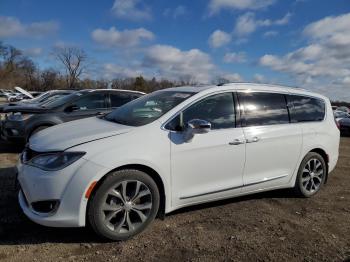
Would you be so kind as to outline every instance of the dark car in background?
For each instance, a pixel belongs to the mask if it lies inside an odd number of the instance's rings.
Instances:
[[[8,107],[14,107],[11,109],[15,109],[14,106],[21,106],[19,107],[26,106],[35,106],[41,103],[46,102],[50,100],[54,100],[60,98],[61,96],[65,96],[73,93],[75,91],[71,90],[51,90],[53,91],[49,91],[45,92],[34,98],[20,101],[16,102],[12,102],[0,105],[0,114],[4,109]]]
[[[343,118],[338,121],[339,128],[342,136],[350,136],[350,118]]]
[[[1,129],[2,138],[9,141],[24,143],[28,140],[30,136],[39,131],[58,124],[83,118],[102,115],[111,111],[114,109],[143,95],[145,93],[135,91],[123,90],[102,89],[98,90],[88,90],[78,91],[66,96],[34,106],[17,106],[4,108],[5,118],[2,122],[2,131]]]

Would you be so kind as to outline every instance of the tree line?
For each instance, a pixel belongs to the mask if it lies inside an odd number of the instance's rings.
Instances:
[[[30,57],[24,54],[23,51],[11,45],[0,42],[0,89],[13,89],[13,87],[18,86],[31,91],[43,91],[59,89],[98,89],[110,87],[117,89],[126,89],[142,91],[148,93],[157,90],[170,87],[188,84],[184,81],[180,81],[176,82],[164,79],[159,80],[155,78],[150,79],[146,79],[142,76],[131,78],[118,78],[108,81],[102,78],[97,80],[86,77],[82,77],[87,71],[87,55],[84,50],[76,47],[67,47],[55,48],[51,53],[52,57],[63,67],[63,71],[53,68],[41,70]]]

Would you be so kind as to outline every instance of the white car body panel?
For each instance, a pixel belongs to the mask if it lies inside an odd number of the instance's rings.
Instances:
[[[39,135],[35,134],[31,137],[30,143],[33,150],[40,152],[44,147],[46,151],[57,151],[68,148],[72,146],[103,138],[114,136],[130,131],[131,127],[124,126],[115,124],[111,122],[105,121],[96,117],[86,118],[79,121],[74,121],[68,122],[53,126],[50,129],[42,130]],[[52,136],[52,132],[56,133]]]
[[[243,128],[245,136],[248,141],[254,141],[254,137],[259,140],[256,142],[251,142],[246,144],[246,162],[244,174],[244,191],[248,192],[252,190],[256,190],[271,186],[278,184],[287,185],[295,171],[300,155],[302,144],[301,130],[299,125],[289,125],[284,124],[280,125],[276,125],[253,127],[245,127]]]
[[[95,118],[90,118],[67,123],[46,129],[33,136],[30,141],[30,148],[39,152],[61,151],[65,150],[87,152],[83,157],[71,165],[59,171],[51,172],[20,163],[18,165],[19,180],[28,203],[48,199],[59,199],[61,204],[57,212],[50,216],[43,216],[32,211],[25,203],[21,195],[19,199],[21,206],[27,216],[35,222],[49,226],[85,226],[87,200],[84,196],[90,185],[114,170],[127,167],[143,166],[153,170],[158,174],[164,186],[165,202],[165,213],[190,205],[272,189],[294,187],[298,168],[305,155],[312,150],[320,149],[327,153],[329,160],[329,171],[333,170],[338,159],[339,141],[339,131],[335,125],[330,103],[326,97],[303,90],[256,84],[230,84],[232,85],[195,88],[191,87],[177,88],[177,90],[197,91],[197,93],[165,114],[157,120],[147,125],[136,127],[125,126]],[[301,123],[253,127],[241,127],[211,131],[205,134],[195,135],[192,141],[184,142],[182,133],[165,130],[164,125],[181,110],[187,106],[209,95],[229,91],[246,91],[290,93],[318,97],[326,102],[326,114],[324,122]],[[243,144],[229,145],[235,139],[243,140]],[[259,141],[251,143],[244,142],[257,136]]]
[[[180,206],[203,200],[207,200],[211,198],[213,192],[221,193],[224,191],[233,190],[240,192],[243,185],[243,176],[245,157],[245,144],[234,146],[228,144],[235,139],[244,140],[244,136],[241,128],[231,128],[229,129],[214,130],[206,134],[198,135],[188,142],[184,141],[182,133],[170,132],[171,148],[171,177],[173,196],[173,205]]]

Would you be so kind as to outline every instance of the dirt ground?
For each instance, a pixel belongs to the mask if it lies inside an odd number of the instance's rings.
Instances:
[[[336,169],[332,174],[327,184],[318,195],[310,199],[296,198],[287,190],[258,194],[184,209],[169,215],[163,220],[156,220],[146,232],[127,242],[112,243],[102,242],[90,229],[62,229],[42,227],[31,222],[22,214],[17,203],[16,193],[13,189],[14,181],[14,167],[18,149],[0,142],[0,260],[9,261],[160,261],[350,261],[350,138],[342,138],[340,158]]]

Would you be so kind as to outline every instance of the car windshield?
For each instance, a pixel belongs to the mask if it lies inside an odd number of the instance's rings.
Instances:
[[[154,121],[182,102],[190,97],[195,94],[194,92],[164,91],[157,91],[148,95],[147,95],[128,103],[113,111],[109,114],[104,117],[105,120],[110,121],[129,126],[140,126],[148,124]]]
[[[83,95],[84,94],[80,92],[76,92],[68,95],[61,96],[54,100],[50,99],[47,101],[39,105],[42,107],[49,108],[55,108],[63,105]]]

